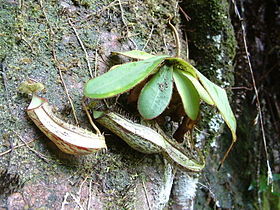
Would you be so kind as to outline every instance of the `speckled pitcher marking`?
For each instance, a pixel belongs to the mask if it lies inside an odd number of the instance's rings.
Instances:
[[[105,142],[104,136],[95,134],[89,131],[65,122],[56,117],[52,111],[46,99],[33,95],[32,101],[27,109],[27,112],[29,116],[39,129],[51,140],[57,145],[59,149],[66,153],[71,154],[79,154],[79,155],[92,153],[101,149],[107,149]]]
[[[201,161],[197,161],[193,158],[189,158],[187,153],[185,152],[183,148],[176,144],[176,142],[169,138],[165,135],[160,134],[151,128],[144,125],[133,122],[127,119],[121,115],[113,112],[103,113],[103,115],[95,120],[121,138],[129,145],[134,149],[140,152],[148,154],[157,153],[161,153],[168,160],[176,165],[183,170],[188,171],[200,172],[205,166],[204,158],[200,155],[199,160]],[[159,132],[162,133],[163,131]]]

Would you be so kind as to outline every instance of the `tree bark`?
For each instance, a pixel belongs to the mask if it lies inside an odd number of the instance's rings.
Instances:
[[[231,141],[227,131],[223,133],[223,122],[212,108],[202,105],[201,121],[195,135],[196,143],[203,151],[207,159],[207,168],[200,173],[190,173],[182,172],[159,155],[146,155],[135,151],[117,137],[104,130],[108,149],[106,153],[100,153],[84,156],[75,156],[63,154],[55,145],[40,132],[25,114],[25,110],[30,100],[16,90],[20,83],[30,78],[44,83],[47,91],[41,94],[58,110],[56,115],[74,124],[72,111],[58,72],[60,69],[76,110],[80,126],[92,130],[81,107],[83,86],[90,78],[90,66],[94,76],[107,71],[113,65],[120,62],[120,57],[111,56],[111,51],[125,51],[133,49],[143,50],[155,54],[168,54],[174,57],[176,50],[176,44],[172,30],[168,25],[169,16],[174,16],[172,22],[178,30],[182,44],[182,59],[189,59],[192,64],[212,81],[226,89],[229,95],[234,95],[230,89],[234,82],[233,61],[237,45],[229,13],[229,2],[225,0],[191,0],[180,2],[181,12],[179,12],[178,1],[155,0],[151,1],[124,0],[114,1],[107,0],[97,1],[82,0],[34,1],[26,1],[0,0],[0,55],[2,79],[0,95],[0,166],[11,174],[19,174],[19,182],[11,184],[15,189],[7,185],[7,193],[0,196],[0,206],[9,209],[36,208],[65,209],[159,209],[168,208],[173,209],[232,208],[237,207],[244,208],[248,206],[242,198],[245,187],[238,189],[240,183],[245,183],[236,174],[241,170],[231,162],[236,156],[236,150],[220,172],[216,170],[219,162]],[[26,141],[37,139],[29,145],[37,151],[35,152],[25,146],[14,148],[22,143],[19,136]],[[11,147],[11,152],[1,155]],[[186,21],[188,15],[192,20]]]

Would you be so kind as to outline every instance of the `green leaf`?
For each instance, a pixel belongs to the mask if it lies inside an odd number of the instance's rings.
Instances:
[[[165,60],[170,61],[174,64],[172,65],[175,65],[177,69],[180,69],[189,73],[196,78],[197,78],[196,71],[197,71],[191,64],[184,60],[180,58],[176,57],[170,57]]]
[[[233,139],[233,141],[236,141],[236,120],[234,115],[231,109],[226,92],[223,88],[220,87],[213,83],[198,71],[196,70],[197,75],[202,84],[206,90],[208,92],[214,103],[217,107],[219,111],[232,133]]]
[[[195,87],[201,99],[210,105],[214,105],[214,103],[212,99],[211,98],[208,93],[196,78],[194,77],[189,73],[184,71],[180,71],[180,73],[188,78],[192,83]]]
[[[192,83],[188,78],[184,76],[176,69],[174,69],[174,71],[173,75],[177,89],[181,97],[184,109],[188,117],[193,120],[196,120],[198,116],[199,110],[199,106],[200,98],[198,93],[196,89]]]
[[[113,52],[113,54],[116,54],[121,55],[135,59],[143,60],[155,57],[157,56],[150,54],[143,51],[135,50],[131,50],[133,51],[119,52]]]
[[[123,92],[127,91],[135,86],[142,81],[151,74],[154,73],[155,69],[160,65],[167,56],[157,56],[152,58],[141,61],[136,62],[132,62],[121,65],[111,70],[100,76],[90,80],[86,84],[84,90],[84,96],[91,98],[99,98],[97,99],[112,97]]]
[[[138,101],[138,109],[140,113],[144,119],[152,119],[156,117],[162,113],[168,105],[171,99],[173,87],[173,81],[172,77],[173,67],[164,65],[153,77],[144,87],[141,92]]]

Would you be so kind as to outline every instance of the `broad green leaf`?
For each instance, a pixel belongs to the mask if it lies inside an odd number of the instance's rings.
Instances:
[[[124,56],[136,59],[143,60],[155,57],[157,56],[150,54],[143,51],[135,50],[131,50],[133,51],[119,52],[113,52],[113,54],[123,55]]]
[[[200,83],[198,80],[199,79],[194,78],[190,73],[184,71],[180,71],[180,73],[188,78],[192,83],[195,87],[201,99],[210,105],[214,105],[214,103],[212,99],[211,98],[208,93]]]
[[[171,99],[173,86],[173,81],[172,77],[173,67],[164,65],[153,77],[144,87],[141,92],[138,101],[138,109],[140,113],[143,117],[145,119],[152,119],[156,117],[162,113],[165,110],[169,103]]]
[[[121,66],[123,64],[120,64],[112,66],[109,70],[110,71],[116,68]]]
[[[136,62],[132,62],[121,65],[111,70],[100,76],[90,80],[86,84],[84,90],[84,96],[91,98],[98,98],[98,99],[111,97],[129,90],[135,86],[142,81],[151,74],[155,72],[156,68],[162,63],[167,56],[157,56],[152,58],[141,61]]]
[[[172,65],[175,65],[177,69],[180,69],[184,71],[188,72],[193,76],[196,78],[197,78],[196,73],[197,70],[189,63],[186,61],[180,58],[176,57],[170,57],[165,60],[170,61],[174,64]]]
[[[188,78],[184,76],[176,69],[174,69],[173,75],[176,86],[182,100],[183,106],[185,111],[187,115],[190,119],[195,120],[197,119],[199,111],[199,106],[200,98],[198,93],[196,89],[192,83]]]
[[[231,109],[226,92],[223,88],[220,87],[213,83],[198,71],[197,70],[197,75],[200,81],[206,90],[208,92],[214,103],[217,107],[220,113],[230,129],[232,133],[233,139],[233,141],[236,141],[236,120],[234,115]]]

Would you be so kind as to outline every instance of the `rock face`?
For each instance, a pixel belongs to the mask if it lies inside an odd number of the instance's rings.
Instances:
[[[118,58],[111,56],[111,52],[138,49],[157,54],[167,54],[174,55],[176,51],[176,43],[168,23],[168,16],[174,16],[173,22],[179,30],[183,46],[182,57],[187,60],[187,49],[191,60],[198,69],[216,83],[229,90],[234,81],[233,76],[233,59],[235,55],[236,43],[232,26],[230,21],[228,0],[189,0],[180,4],[181,9],[192,18],[187,22],[183,13],[179,13],[178,2],[161,0],[145,1],[112,1],[108,0],[96,1],[81,0],[45,1],[23,1],[1,0],[0,5],[0,51],[1,73],[0,96],[0,166],[13,174],[18,174],[23,186],[13,194],[0,195],[0,207],[14,209],[30,208],[71,209],[77,208],[84,209],[161,209],[168,207],[175,209],[210,208],[215,206],[224,208],[241,207],[245,206],[239,186],[243,184],[235,164],[230,159],[218,173],[216,169],[230,140],[230,135],[225,134],[221,135],[223,129],[221,117],[211,108],[202,105],[201,121],[196,136],[198,144],[203,150],[207,158],[207,168],[200,174],[196,174],[179,172],[159,155],[145,155],[134,150],[104,129],[108,151],[85,156],[73,156],[61,153],[56,146],[45,137],[28,118],[25,111],[31,99],[19,93],[17,89],[20,83],[30,78],[43,83],[46,87],[46,92],[41,93],[56,109],[61,118],[75,124],[73,114],[59,73],[60,71],[77,113],[80,126],[91,130],[81,106],[82,94],[84,84],[92,76],[100,75],[113,65],[120,62]],[[31,142],[27,148],[22,141]],[[188,38],[188,49],[187,47],[185,34]],[[10,149],[9,153],[3,154]]]

